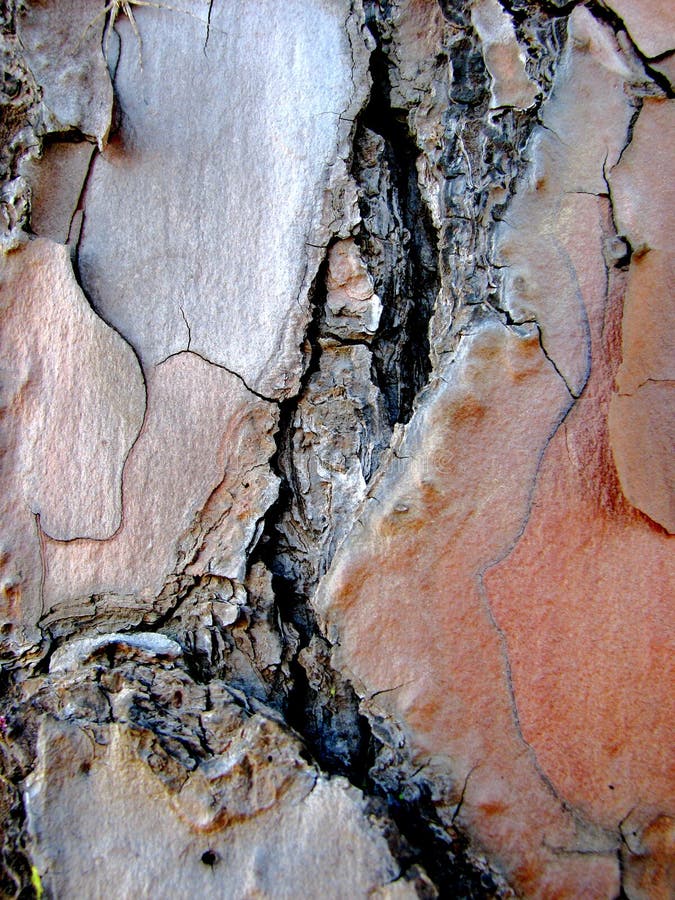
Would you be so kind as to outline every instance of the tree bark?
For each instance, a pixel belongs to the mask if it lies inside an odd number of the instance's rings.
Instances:
[[[675,839],[673,664],[673,308],[675,11],[667,0],[186,0],[173,3],[9,0],[2,5],[3,83],[0,143],[2,415],[0,798],[3,815],[0,893],[8,897],[400,897],[665,898],[672,892]]]

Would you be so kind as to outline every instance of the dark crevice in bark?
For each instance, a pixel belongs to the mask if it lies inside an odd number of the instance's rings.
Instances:
[[[297,591],[289,579],[277,574],[273,579],[282,633],[293,635],[286,649],[290,679],[283,682],[283,697],[277,697],[274,704],[283,712],[286,721],[302,738],[313,761],[327,774],[344,776],[368,797],[370,811],[381,820],[394,823],[387,834],[390,850],[401,866],[401,877],[413,883],[420,897],[438,897],[444,900],[482,900],[501,896],[499,888],[489,872],[476,867],[470,859],[468,840],[456,829],[443,824],[438,814],[431,784],[415,768],[396,738],[387,739],[387,723],[381,722],[375,734],[373,721],[361,713],[360,700],[349,681],[332,666],[330,646],[323,637],[311,607]],[[268,544],[266,563],[274,568],[275,561]],[[419,876],[420,867],[434,884]]]
[[[273,579],[280,629],[286,638],[285,656],[290,678],[280,680],[277,690],[266,700],[281,711],[288,725],[301,736],[309,752],[309,758],[327,774],[344,776],[365,794],[369,801],[369,810],[381,820],[394,823],[387,836],[391,851],[401,866],[401,877],[413,882],[420,897],[438,897],[450,900],[482,900],[501,896],[499,889],[489,872],[477,868],[470,859],[467,839],[458,830],[443,824],[436,809],[432,787],[414,767],[398,740],[386,738],[387,724],[381,721],[376,734],[371,719],[362,714],[359,698],[349,681],[332,666],[330,646],[323,637],[311,607],[289,579],[278,573]],[[275,568],[274,548],[268,542],[258,555],[268,566]],[[420,866],[432,881],[432,885],[419,875]]]
[[[447,829],[438,819],[430,788],[425,785],[416,799],[410,802],[388,798],[387,810],[402,834],[406,843],[397,856],[407,866],[408,872],[414,865],[421,865],[434,883],[439,900],[491,900],[500,896],[499,888],[489,872],[481,871],[472,864],[468,856],[468,842],[458,831]]]
[[[576,6],[580,5],[585,0],[539,0],[538,4],[541,9],[552,16],[559,17],[565,17],[569,16]],[[533,0],[499,0],[500,4],[514,19],[517,22],[525,20],[532,12]]]
[[[293,434],[301,425],[296,421],[299,406],[320,366],[322,351],[320,339],[324,323],[329,247],[308,295],[313,311],[305,340],[306,365],[297,394],[280,404],[280,420],[276,438],[277,450],[270,465],[280,478],[279,497],[267,513],[265,528],[251,559],[251,565],[262,561],[271,572],[279,625],[284,645],[284,662],[290,677],[279,681],[272,700],[283,712],[289,725],[302,736],[315,760],[326,771],[347,776],[363,767],[366,724],[358,712],[358,701],[350,686],[328,666],[329,647],[323,640],[308,599],[282,555],[289,549],[280,525],[301,489],[293,461]]]
[[[349,682],[334,669],[330,662],[331,648],[323,638],[311,608],[298,596],[293,587],[283,576],[275,576],[274,583],[281,620],[285,629],[294,631],[298,641],[288,664],[292,677],[285,701],[285,713],[289,725],[302,736],[314,760],[328,774],[345,776],[362,790],[366,785],[368,764],[368,751],[371,737],[367,719],[359,713],[359,700]]]
[[[37,895],[31,881],[31,869],[30,850],[26,827],[26,813],[23,801],[23,783],[29,772],[28,760],[33,760],[36,740],[36,723],[27,713],[20,690],[12,674],[3,668],[0,672],[0,695],[2,699],[2,714],[0,718],[0,808],[2,812],[2,826],[0,830],[0,897],[30,900]]]
[[[348,679],[333,667],[332,648],[323,636],[310,601],[315,585],[330,563],[330,545],[322,543],[322,535],[303,506],[307,485],[302,483],[298,465],[319,451],[311,439],[305,448],[308,407],[324,398],[322,380],[331,374],[331,340],[344,349],[357,346],[373,350],[372,379],[382,393],[389,425],[410,420],[416,396],[428,381],[431,369],[428,329],[440,287],[438,237],[421,194],[416,165],[419,152],[408,126],[406,110],[392,108],[389,63],[380,34],[371,65],[373,85],[370,101],[356,124],[353,174],[359,187],[363,224],[355,238],[383,305],[380,327],[372,341],[336,339],[326,326],[326,284],[330,246],[309,294],[314,313],[306,335],[306,364],[298,395],[281,403],[276,453],[271,463],[281,482],[278,500],[267,514],[264,532],[251,558],[251,566],[261,562],[271,571],[278,625],[284,647],[283,671],[266,700],[282,712],[287,723],[302,737],[315,762],[328,774],[345,776],[368,797],[374,814],[391,822],[390,847],[401,866],[403,878],[414,884],[419,896],[478,898],[500,896],[492,877],[472,864],[465,839],[453,828],[443,826],[435,806],[432,787],[413,764],[399,736],[389,735],[389,725],[362,711],[361,701]],[[382,436],[371,422],[367,432],[375,445]],[[373,471],[363,471],[367,481]]]
[[[435,305],[440,284],[438,265],[438,237],[420,190],[416,162],[420,152],[409,129],[406,111],[392,106],[390,72],[390,64],[377,19],[370,13],[368,23],[377,43],[370,60],[372,87],[369,103],[359,118],[355,138],[354,175],[360,188],[360,205],[363,222],[357,239],[374,281],[375,289],[384,306],[378,332],[372,344],[374,373],[383,395],[390,424],[407,422],[412,414],[415,397],[427,382],[431,371],[429,324]],[[377,207],[383,198],[368,191],[366,169],[372,168],[373,134],[382,141],[375,151],[378,157],[377,165],[388,174],[390,196],[386,198],[393,222],[384,221]]]
[[[304,350],[306,362],[297,394],[279,403],[279,423],[275,438],[276,450],[270,461],[270,467],[280,479],[279,493],[276,501],[269,509],[265,518],[265,527],[251,560],[251,564],[262,560],[275,575],[279,570],[276,560],[279,554],[280,532],[280,523],[292,504],[295,494],[300,490],[292,462],[292,438],[299,404],[306,393],[311,379],[319,370],[322,351],[319,339],[324,314],[329,245],[326,249],[326,254],[318,270],[308,295],[312,316],[305,333]]]
[[[271,465],[282,480],[278,499],[266,516],[265,530],[251,558],[251,566],[261,562],[274,574],[272,579],[279,631],[284,645],[282,671],[265,699],[282,713],[287,724],[301,736],[313,761],[327,774],[344,776],[367,796],[371,813],[390,824],[387,836],[390,848],[401,867],[401,877],[413,884],[420,897],[483,898],[499,895],[489,874],[474,867],[468,857],[467,844],[459,833],[442,825],[434,805],[431,788],[411,762],[397,737],[388,738],[388,723],[377,724],[361,712],[361,701],[351,684],[332,664],[332,648],[323,636],[303,581],[288,560],[287,534],[280,526],[302,488],[293,463],[293,436],[302,426],[300,407],[321,367],[322,339],[326,337],[324,308],[326,299],[327,254],[309,295],[314,311],[306,336],[306,366],[297,396],[281,403],[276,452]],[[308,553],[315,552],[310,536]],[[410,406],[415,395],[409,392]]]

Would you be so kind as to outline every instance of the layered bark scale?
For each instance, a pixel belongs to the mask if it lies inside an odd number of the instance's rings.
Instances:
[[[668,897],[673,884],[673,469],[672,367],[673,197],[672,13],[668,3],[375,0],[136,4],[109,29],[95,2],[9,3],[3,20],[5,63],[2,262],[0,296],[3,379],[2,650],[6,671],[2,718],[3,892],[13,897],[30,882],[54,896],[153,896],[383,896]]]

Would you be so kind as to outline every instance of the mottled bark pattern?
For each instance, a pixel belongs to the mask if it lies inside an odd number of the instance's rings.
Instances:
[[[6,0],[1,9],[0,238],[0,497],[0,895],[4,897],[499,897],[667,900],[675,883],[673,568],[671,538],[675,524],[673,372],[675,9],[669,0],[185,0],[104,4],[102,0]]]

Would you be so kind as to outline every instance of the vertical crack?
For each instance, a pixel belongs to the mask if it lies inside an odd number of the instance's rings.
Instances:
[[[410,131],[406,111],[392,106],[390,64],[376,13],[370,4],[367,9],[369,26],[376,42],[370,61],[372,89],[369,103],[359,118],[356,134],[353,173],[358,185],[362,226],[357,238],[383,306],[380,328],[373,342],[373,370],[383,396],[390,424],[406,423],[412,414],[415,398],[428,380],[432,366],[430,355],[429,325],[439,292],[438,237],[429,211],[422,197],[416,165],[420,152]]]
[[[337,241],[330,245],[310,291],[313,314],[305,342],[306,365],[298,395],[281,403],[276,453],[271,463],[281,482],[278,500],[266,516],[263,534],[251,557],[251,567],[262,564],[271,574],[285,673],[273,690],[274,701],[291,727],[301,734],[315,760],[328,773],[346,776],[370,798],[374,810],[383,810],[398,826],[392,849],[409,881],[420,864],[435,882],[434,897],[499,897],[500,889],[490,873],[471,864],[466,840],[438,817],[436,791],[419,765],[414,765],[404,738],[391,723],[366,710],[350,682],[333,666],[332,649],[320,630],[310,601],[317,583],[328,568],[343,530],[353,523],[340,501],[359,503],[359,494],[377,469],[380,454],[390,441],[393,425],[409,421],[418,395],[427,383],[432,369],[429,328],[441,288],[439,237],[422,194],[417,167],[419,153],[405,110],[392,107],[390,66],[384,39],[371,15],[376,44],[371,63],[373,86],[369,103],[357,120],[351,173],[358,190],[362,223],[354,239],[383,307],[378,329],[372,338],[341,338],[329,323],[328,294],[333,250],[339,250]]]

